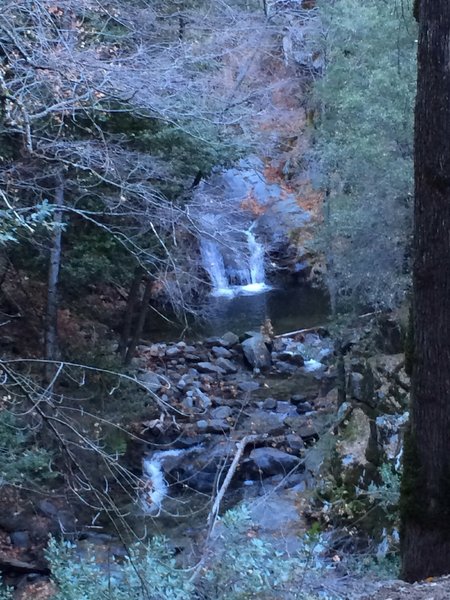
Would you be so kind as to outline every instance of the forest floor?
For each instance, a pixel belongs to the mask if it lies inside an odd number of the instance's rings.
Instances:
[[[408,584],[402,581],[392,581],[381,587],[376,592],[365,595],[360,600],[450,600],[450,575],[440,578],[431,578],[425,581],[412,584]]]

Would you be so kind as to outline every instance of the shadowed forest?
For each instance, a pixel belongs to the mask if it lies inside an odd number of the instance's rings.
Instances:
[[[428,347],[420,283],[430,264],[440,264],[443,252],[416,272],[421,225],[413,214],[414,197],[421,199],[419,161],[414,159],[414,108],[417,84],[417,50],[435,16],[428,0],[416,6],[405,0],[2,0],[0,14],[0,567],[0,600],[106,600],[383,599],[398,591],[401,540],[414,539],[418,493],[427,488],[423,444],[435,434],[414,429],[421,410],[411,409],[411,373],[415,406],[423,408],[419,347]],[[404,552],[402,572],[408,582],[446,573],[445,567],[420,567]],[[426,585],[402,586],[410,599],[428,598]],[[445,517],[442,507],[426,516],[429,525]],[[424,72],[439,62],[418,53]],[[446,598],[448,586],[438,580],[435,599]],[[421,131],[420,108],[416,108],[416,132]],[[444,332],[446,320],[432,313]],[[433,280],[427,289],[445,289]],[[447,164],[443,151],[435,164]],[[446,357],[445,342],[435,344]]]

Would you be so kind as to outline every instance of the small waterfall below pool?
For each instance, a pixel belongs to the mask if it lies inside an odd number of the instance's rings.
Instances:
[[[264,246],[257,240],[251,228],[243,232],[244,239],[231,246],[230,244],[225,245],[216,240],[203,238],[200,245],[203,266],[210,278],[213,289],[212,293],[216,296],[234,296],[240,294],[249,294],[258,293],[270,289],[265,280],[264,255]]]

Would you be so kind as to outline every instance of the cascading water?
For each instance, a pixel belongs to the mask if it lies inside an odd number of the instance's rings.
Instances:
[[[264,246],[258,242],[251,228],[244,232],[245,242],[238,245],[240,250],[238,251],[229,247],[224,247],[213,239],[201,239],[201,253],[203,266],[208,273],[213,287],[213,296],[234,296],[240,294],[246,294],[259,293],[271,288],[265,283],[264,254]]]
[[[200,245],[203,266],[208,273],[210,277],[213,288],[215,294],[220,295],[232,295],[232,292],[229,286],[229,282],[226,273],[223,257],[219,249],[219,245],[212,240],[203,238]]]
[[[258,243],[250,228],[249,230],[245,232],[249,250],[249,260],[250,282],[245,286],[247,290],[253,289],[256,292],[262,291],[267,288],[265,281],[264,256],[264,249],[262,244]]]

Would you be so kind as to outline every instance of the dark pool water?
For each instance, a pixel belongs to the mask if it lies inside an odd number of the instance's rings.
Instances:
[[[169,324],[151,314],[145,332],[145,338],[154,341],[172,341],[180,338],[189,339],[195,339],[212,335],[220,335],[228,331],[232,331],[239,335],[248,330],[258,329],[264,322],[266,318],[270,318],[276,334],[284,333],[302,328],[324,325],[329,314],[329,304],[328,297],[323,290],[311,288],[310,286],[299,285],[283,288],[275,288],[256,294],[231,297],[217,297],[211,296],[205,309],[206,316],[201,322],[193,323],[189,330],[183,332],[179,326]]]

